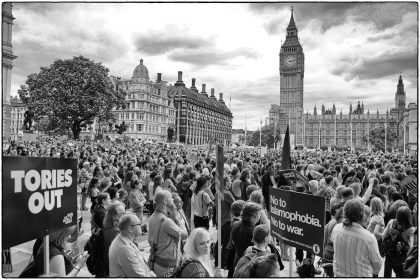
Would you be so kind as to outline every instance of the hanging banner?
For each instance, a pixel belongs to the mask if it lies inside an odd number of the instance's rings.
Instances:
[[[307,251],[314,253],[316,255],[323,256],[324,224],[325,226],[325,198],[304,193],[284,190],[273,188],[269,188],[270,206],[270,215],[271,233],[274,238],[280,239],[288,245]]]
[[[3,248],[7,248],[38,238],[43,237],[51,233],[76,224],[77,218],[77,159],[21,157],[3,157],[2,174],[2,194],[3,198],[2,205],[3,216],[2,239],[2,244]]]

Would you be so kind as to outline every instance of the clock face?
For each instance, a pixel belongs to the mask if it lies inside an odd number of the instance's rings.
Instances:
[[[296,65],[296,57],[291,55],[287,56],[284,59],[284,65],[290,67]]]

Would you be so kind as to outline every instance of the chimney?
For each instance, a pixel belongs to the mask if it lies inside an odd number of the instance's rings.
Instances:
[[[195,86],[195,80],[197,79],[193,78],[192,79],[192,85],[190,89],[195,91],[198,92],[197,88]]]
[[[216,98],[214,94],[214,90],[215,92],[214,88],[211,88],[211,94],[210,98],[217,100],[216,99]]]
[[[173,85],[178,86],[185,86],[185,85],[182,80],[182,71],[178,71],[178,81]]]
[[[204,96],[208,97],[208,94],[206,92],[206,84],[202,84],[202,90],[201,94],[206,95]]]
[[[157,82],[161,82],[161,76],[162,74],[161,73],[157,73]]]
[[[219,93],[219,102],[220,102],[224,104],[225,103],[223,99],[223,93]]]

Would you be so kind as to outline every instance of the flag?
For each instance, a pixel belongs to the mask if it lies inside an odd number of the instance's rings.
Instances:
[[[287,126],[286,134],[284,139],[283,146],[282,157],[281,170],[285,170],[290,169],[292,168],[291,164],[290,149],[290,141],[289,126]]]

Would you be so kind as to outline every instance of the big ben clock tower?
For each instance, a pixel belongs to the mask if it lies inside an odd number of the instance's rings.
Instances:
[[[284,42],[281,47],[279,56],[280,86],[280,111],[287,119],[286,121],[290,123],[290,129],[291,139],[295,144],[303,144],[303,90],[304,68],[304,55],[303,50],[298,38],[298,31],[294,21],[293,12],[293,8],[292,8],[290,21],[287,30],[286,40]]]

